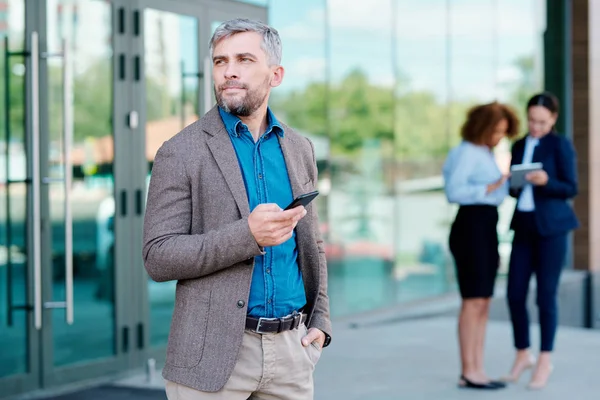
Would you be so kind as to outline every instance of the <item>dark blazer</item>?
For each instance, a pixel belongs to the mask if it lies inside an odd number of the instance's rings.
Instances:
[[[143,256],[146,270],[154,281],[177,280],[176,297],[163,376],[167,379],[201,391],[219,391],[228,380],[236,363],[244,332],[254,257],[262,253],[248,226],[249,205],[241,172],[235,151],[216,106],[198,121],[192,124],[163,144],[156,155],[149,187],[144,226]],[[313,202],[307,208],[307,215],[296,224],[298,259],[306,291],[307,303],[304,310],[308,315],[307,326],[318,328],[330,336],[331,328],[327,290],[327,269],[323,242],[320,234],[316,209]],[[283,124],[285,134],[279,140],[285,159],[294,197],[316,189],[317,171],[314,150],[310,141]]]
[[[539,234],[543,236],[551,236],[565,233],[578,227],[579,223],[568,200],[576,196],[578,192],[578,183],[576,167],[576,155],[571,142],[567,139],[551,132],[540,139],[538,144],[535,148],[532,161],[543,163],[543,167],[549,178],[546,186],[534,186],[533,193],[535,205],[535,218]],[[513,144],[511,165],[522,163],[526,140],[522,138]],[[518,199],[523,189],[510,189],[510,195]],[[514,215],[511,224],[511,229],[515,229],[515,218]]]

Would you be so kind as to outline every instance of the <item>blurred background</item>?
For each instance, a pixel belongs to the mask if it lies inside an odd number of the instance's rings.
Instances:
[[[176,283],[154,283],[147,277],[141,259],[141,232],[146,191],[154,157],[160,145],[213,106],[208,42],[215,27],[227,19],[242,17],[264,20],[279,30],[283,43],[284,83],[273,91],[270,104],[278,118],[315,142],[321,194],[317,201],[328,260],[331,310],[334,321],[365,313],[407,307],[419,302],[455,294],[454,267],[446,244],[456,208],[447,204],[442,188],[441,168],[448,150],[460,141],[459,130],[469,106],[496,100],[512,105],[524,122],[525,101],[541,89],[556,93],[562,104],[559,132],[573,139],[579,154],[580,194],[574,205],[584,226],[573,237],[567,268],[576,276],[572,292],[579,311],[567,323],[588,328],[597,327],[599,250],[592,246],[600,236],[599,168],[587,159],[600,145],[596,132],[600,126],[600,27],[600,4],[592,0],[253,0],[0,0],[0,344],[0,396],[30,392],[137,369],[149,359],[163,360]],[[499,224],[501,275],[505,274],[512,237],[508,226],[515,202],[508,200],[501,207]],[[495,149],[500,165],[510,162],[510,142]]]

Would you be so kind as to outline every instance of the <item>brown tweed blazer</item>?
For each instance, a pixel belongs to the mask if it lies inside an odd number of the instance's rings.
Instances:
[[[247,219],[250,212],[245,187],[235,151],[216,107],[198,121],[190,125],[162,145],[155,158],[149,189],[144,224],[143,258],[146,270],[154,281],[177,280],[176,299],[168,343],[166,364],[163,373],[164,378],[201,391],[218,391],[225,385],[235,365],[243,336],[254,257],[262,253],[250,231]],[[326,263],[323,244],[319,230],[317,213],[313,203],[307,207],[308,214],[297,224],[298,261],[306,288],[308,321],[306,326],[318,328],[331,336]],[[279,139],[286,163],[294,196],[314,190],[317,182],[316,162],[312,143],[284,125],[284,137]]]

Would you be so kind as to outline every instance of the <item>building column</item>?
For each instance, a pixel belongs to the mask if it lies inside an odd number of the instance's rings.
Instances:
[[[579,194],[573,203],[582,227],[574,233],[574,268],[582,270],[590,271],[588,294],[591,308],[588,317],[589,326],[600,327],[600,154],[600,23],[600,2],[593,0],[572,0],[572,56],[573,86],[573,141],[578,156]]]

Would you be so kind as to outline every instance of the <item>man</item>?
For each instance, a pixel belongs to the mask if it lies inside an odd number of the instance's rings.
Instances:
[[[327,291],[327,270],[316,210],[312,205],[283,210],[296,196],[314,190],[318,178],[312,143],[278,121],[267,106],[271,88],[281,85],[284,73],[281,63],[281,41],[276,30],[258,22],[236,18],[217,27],[210,43],[215,95],[219,106],[163,144],[155,158],[145,215],[143,256],[148,274],[156,281],[178,280],[174,312],[163,374],[169,399],[313,399],[313,371],[323,347],[329,345],[331,329]]]

